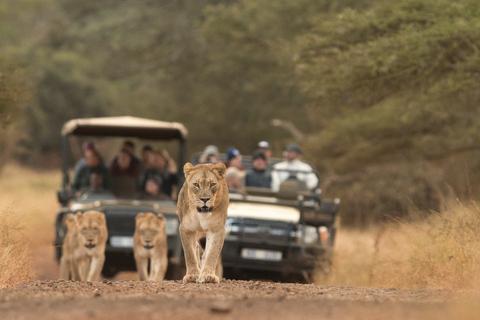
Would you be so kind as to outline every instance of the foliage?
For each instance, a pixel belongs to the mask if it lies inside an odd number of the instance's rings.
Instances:
[[[2,55],[0,50],[0,137],[0,168],[2,167],[12,154],[19,137],[17,124],[20,119],[20,115],[22,114],[23,104],[28,98],[29,91],[24,79],[24,74],[20,69],[16,69],[13,63],[7,63],[7,55]]]
[[[478,82],[480,78],[479,40],[480,6],[476,1],[436,1],[404,0],[396,2],[379,3],[364,11],[346,10],[332,17],[318,16],[314,29],[298,38],[299,49],[296,64],[298,78],[305,93],[310,97],[309,118],[312,126],[319,129],[306,142],[307,156],[329,174],[342,175],[360,175],[374,167],[378,174],[359,182],[365,191],[371,184],[371,179],[379,179],[378,184],[395,186],[400,179],[406,187],[399,195],[407,201],[412,192],[422,194],[423,186],[417,183],[407,187],[411,171],[405,170],[405,176],[389,177],[393,165],[400,173],[406,161],[413,166],[417,163],[428,162],[430,181],[436,181],[440,191],[453,180],[446,180],[447,159],[452,159],[458,168],[478,168],[478,160],[467,159],[467,155],[480,147],[480,137],[477,129],[480,124]],[[373,199],[369,206],[379,211],[402,215],[404,204],[392,208],[388,203]],[[357,191],[360,198],[369,199],[366,191],[361,192],[355,184],[349,184],[339,196],[351,200],[352,192]],[[474,187],[480,183],[473,170],[470,176],[463,180],[464,185],[470,182]],[[379,200],[396,189],[375,189]],[[352,218],[358,211],[343,212]],[[423,203],[430,203],[427,196]],[[468,194],[459,194],[462,198]]]
[[[132,1],[6,0],[0,7],[0,40],[6,39],[5,51],[17,56],[35,90],[35,98],[26,110],[26,152],[33,154],[59,151],[59,127],[69,118],[125,114],[184,123],[190,131],[189,152],[195,152],[210,144],[217,144],[222,151],[233,144],[245,154],[252,152],[259,140],[270,140],[276,156],[280,156],[281,147],[293,139],[286,131],[272,126],[271,119],[291,120],[307,137],[301,144],[306,159],[315,162],[324,177],[335,182],[327,187],[325,194],[342,198],[344,223],[359,224],[354,218],[361,211],[360,223],[366,223],[368,215],[379,218],[385,213],[403,216],[410,205],[438,207],[444,185],[451,185],[463,195],[480,190],[480,174],[478,120],[479,41],[480,5],[472,0],[402,0],[398,1],[266,0]],[[385,203],[378,204],[372,190]],[[34,26],[35,33],[25,32]]]
[[[300,74],[303,88],[315,102],[309,111],[313,122],[322,129],[309,141],[312,148],[311,154],[321,154],[323,158],[330,158],[336,169],[344,171],[355,170],[372,161],[388,161],[400,155],[408,159],[429,158],[454,149],[478,146],[479,137],[475,129],[478,125],[478,104],[480,97],[476,89],[480,74],[479,44],[480,5],[472,1],[457,2],[405,0],[397,3],[383,4],[364,12],[348,10],[332,19],[319,21],[314,32],[304,35],[299,41],[301,46],[297,68]]]

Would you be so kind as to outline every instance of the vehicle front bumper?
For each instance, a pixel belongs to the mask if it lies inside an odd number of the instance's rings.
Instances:
[[[312,273],[315,269],[319,261],[330,258],[331,249],[317,245],[301,245],[294,243],[269,243],[258,241],[238,240],[230,241],[226,238],[222,251],[222,262],[224,268],[231,268],[234,272],[249,271],[259,271],[276,272],[286,276],[294,274]],[[257,258],[254,259],[242,257],[242,249],[263,250],[277,252],[281,252],[281,259],[274,261]]]

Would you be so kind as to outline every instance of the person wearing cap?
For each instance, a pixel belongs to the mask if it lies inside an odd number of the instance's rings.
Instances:
[[[204,163],[211,163],[215,164],[219,162],[219,155],[218,157],[219,152],[218,148],[214,145],[209,145],[204,148],[204,149],[199,159],[199,163],[203,164]]]
[[[261,151],[265,154],[267,166],[270,162],[270,159],[272,155],[272,151],[269,142],[265,141],[260,141],[257,146],[259,151]]]
[[[227,168],[231,167],[235,167],[239,169],[241,171],[245,171],[245,170],[242,166],[242,156],[239,150],[233,147],[229,147],[227,151],[227,160],[225,164]]]
[[[248,187],[271,188],[272,178],[271,172],[266,169],[267,163],[267,159],[265,153],[259,150],[254,152],[252,159],[253,169],[247,171],[245,179],[245,186]]]
[[[285,149],[285,161],[275,164],[272,173],[272,191],[278,192],[281,181],[282,182],[289,179],[298,179],[306,182],[307,187],[312,190],[318,186],[318,178],[313,171],[310,165],[301,161],[301,151],[298,145],[294,144],[290,144]]]

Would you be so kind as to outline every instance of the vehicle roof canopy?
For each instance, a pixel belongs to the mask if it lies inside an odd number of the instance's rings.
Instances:
[[[177,139],[186,140],[189,131],[180,123],[174,122],[169,122],[125,116],[119,117],[109,117],[91,118],[73,119],[65,123],[61,132],[63,136],[69,135],[92,136],[110,136],[133,137],[144,139],[155,139],[166,140]]]

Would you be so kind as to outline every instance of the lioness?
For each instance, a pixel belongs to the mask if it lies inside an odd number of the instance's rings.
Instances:
[[[215,269],[223,246],[225,235],[225,224],[227,217],[229,201],[228,191],[225,176],[226,167],[223,163],[215,164],[201,164],[194,167],[190,162],[184,165],[184,171],[186,180],[179,194],[177,208],[180,222],[179,231],[185,256],[186,266],[186,274],[183,279],[184,283],[194,282],[207,283],[219,283],[219,278],[215,274]],[[197,232],[206,233],[206,242],[204,259],[200,259],[198,252],[198,237]]]
[[[75,217],[78,230],[77,234],[76,245],[73,251],[74,271],[74,278],[81,281],[99,281],[105,258],[105,250],[108,234],[105,217],[104,213],[93,211],[88,211],[84,213],[78,212]]]
[[[136,223],[134,235],[134,256],[138,273],[141,280],[163,281],[168,265],[168,257],[167,238],[165,222],[165,217],[161,214],[156,215],[150,212],[148,213],[139,213],[136,217]],[[148,274],[148,259],[150,259],[150,274]]]
[[[67,226],[67,230],[62,247],[62,256],[60,262],[60,279],[71,280],[79,280],[74,278],[74,269],[73,252],[77,242],[77,234],[78,230],[75,219],[75,215],[71,214],[67,214],[62,222]]]

